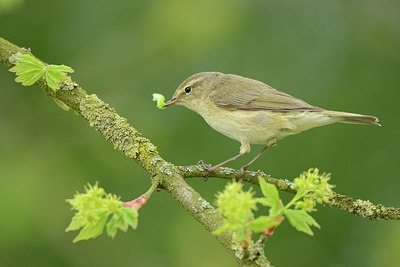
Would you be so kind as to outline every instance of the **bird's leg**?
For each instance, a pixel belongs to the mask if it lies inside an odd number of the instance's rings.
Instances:
[[[207,172],[206,175],[204,176],[204,180],[207,181],[212,172],[218,168],[221,167],[227,163],[228,163],[235,160],[240,157],[244,155],[240,153],[236,155],[235,156],[228,159],[220,163],[213,166],[211,166],[207,164],[203,163],[205,162],[201,160],[197,163]]]
[[[243,166],[241,168],[239,172],[239,176],[243,175],[244,171],[246,171],[249,167],[252,164],[264,153],[271,147],[276,143],[274,142],[269,144],[260,151],[253,159]]]
[[[213,166],[206,164],[201,160],[198,164],[202,166],[206,171],[211,172],[224,165],[230,162],[235,160],[240,157],[244,155],[240,153],[220,163]]]
[[[207,173],[204,178],[206,182],[212,171],[216,170],[217,168],[221,167],[230,162],[235,160],[244,155],[250,152],[250,145],[248,141],[246,140],[245,140],[241,142],[241,144],[240,153],[220,163],[213,166],[211,166],[207,164],[204,163],[204,161],[200,160],[198,163],[203,169],[207,171]]]

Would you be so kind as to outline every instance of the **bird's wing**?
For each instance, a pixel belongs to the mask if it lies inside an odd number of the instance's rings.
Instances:
[[[267,110],[279,112],[296,111],[317,111],[322,109],[309,104],[300,99],[279,91],[264,83],[251,79],[240,77],[242,79],[236,79],[230,83],[228,79],[235,78],[233,75],[225,80],[220,84],[216,84],[216,87],[220,87],[219,89],[213,91],[210,96],[212,102],[219,107],[231,110]]]

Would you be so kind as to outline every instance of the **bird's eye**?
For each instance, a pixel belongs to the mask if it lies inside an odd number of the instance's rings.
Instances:
[[[191,86],[186,86],[188,87],[184,87],[186,88],[184,89],[186,93],[190,93],[192,89]]]

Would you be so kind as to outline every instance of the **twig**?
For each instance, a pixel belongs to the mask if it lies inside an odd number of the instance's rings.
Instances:
[[[123,203],[123,206],[132,208],[138,211],[141,208],[145,205],[150,198],[153,193],[158,189],[159,183],[158,181],[153,181],[149,189],[143,194],[139,197],[133,200],[126,202]]]
[[[400,208],[386,207],[380,204],[374,204],[367,200],[355,199],[345,195],[334,193],[334,196],[326,204],[332,207],[335,207],[361,217],[372,220],[376,219],[395,220],[400,220]],[[270,183],[274,184],[279,190],[291,193],[297,193],[291,187],[293,183],[285,179],[280,179],[274,178],[260,171],[245,171],[242,177],[238,177],[239,170],[224,167],[216,170],[210,174],[210,177],[234,180],[240,180],[254,184],[258,186],[258,177],[260,176],[266,179]],[[203,177],[208,173],[200,165],[193,165],[189,166],[177,166],[185,178]]]

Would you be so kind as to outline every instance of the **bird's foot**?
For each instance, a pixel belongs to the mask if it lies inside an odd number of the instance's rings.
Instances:
[[[198,163],[198,165],[199,165],[203,168],[206,173],[204,177],[204,180],[207,181],[211,174],[211,172],[212,172],[217,168],[213,168],[215,167],[210,165],[211,164],[207,164],[202,160],[201,159]]]
[[[239,169],[237,173],[237,177],[241,178],[244,174],[245,170],[246,172],[249,166],[245,165],[243,166]]]
[[[211,168],[212,170],[212,166],[210,164],[206,164],[203,160],[200,160],[197,164],[201,166],[205,171],[212,171]]]

